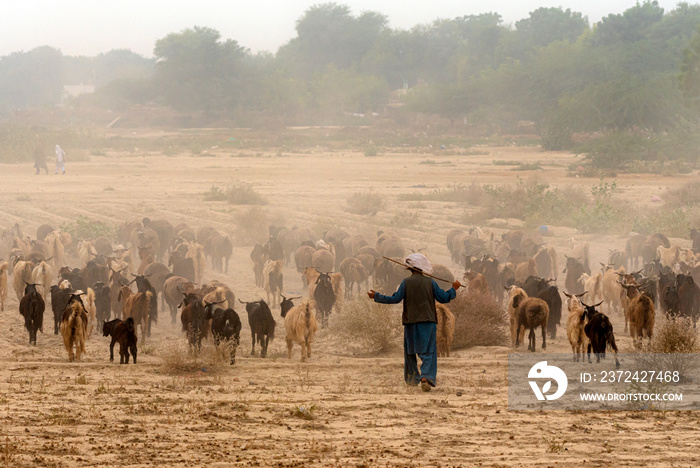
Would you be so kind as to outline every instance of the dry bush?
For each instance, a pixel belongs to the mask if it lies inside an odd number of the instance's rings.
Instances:
[[[403,327],[400,314],[395,308],[376,303],[366,298],[354,298],[344,302],[339,312],[331,314],[329,325],[330,332],[340,338],[346,346],[357,352],[368,353],[381,353],[400,345],[403,334]]]
[[[258,206],[252,206],[241,213],[233,220],[236,227],[234,234],[236,245],[251,245],[255,242],[264,242],[268,236],[268,227],[271,221],[266,211]]]
[[[509,323],[506,311],[497,303],[489,293],[469,292],[462,290],[448,306],[455,316],[455,330],[453,344],[453,348],[463,348],[477,346],[507,346],[509,339]]]
[[[678,371],[683,379],[693,373],[698,367],[697,359],[694,353],[700,352],[700,343],[691,318],[687,317],[668,317],[660,313],[655,319],[654,334],[651,342],[645,342],[635,355],[634,360],[639,370]]]
[[[369,214],[384,208],[385,204],[382,195],[371,190],[365,190],[367,191],[354,192],[347,200],[347,205],[345,209],[349,213],[362,215]]]
[[[162,346],[157,354],[162,360],[162,368],[165,373],[172,374],[180,374],[201,371],[209,373],[219,373],[230,368],[230,348],[233,344],[222,343],[218,348],[211,342],[204,342],[200,351],[195,353],[191,351],[188,343],[183,339],[171,343],[167,343]]]
[[[700,351],[700,343],[698,340],[698,336],[694,328],[692,319],[688,317],[668,317],[664,315],[658,315],[655,321],[654,334],[648,352],[659,353],[695,353]]]
[[[267,204],[266,199],[255,191],[252,186],[244,183],[240,183],[224,189],[215,185],[202,195],[205,201],[227,201],[231,204],[238,205],[262,205]]]

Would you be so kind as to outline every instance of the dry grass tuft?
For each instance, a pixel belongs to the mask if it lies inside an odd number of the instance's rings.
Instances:
[[[700,343],[698,340],[698,336],[694,328],[692,319],[688,317],[668,317],[661,315],[655,319],[654,335],[651,344],[650,352],[659,353],[695,353],[700,351]]]
[[[448,305],[455,317],[455,328],[453,348],[460,348],[478,346],[504,346],[508,345],[509,335],[508,328],[509,324],[506,311],[496,302],[490,294],[484,293],[460,291],[455,299]]]
[[[366,298],[354,298],[344,302],[340,311],[331,314],[329,325],[330,332],[340,338],[345,345],[357,352],[370,353],[378,353],[385,352],[400,345],[403,332],[403,327],[400,315],[395,308],[376,303]]]
[[[197,353],[191,352],[188,344],[183,339],[163,345],[156,354],[162,358],[162,368],[166,374],[179,374],[197,372],[199,371],[213,374],[220,373],[230,368],[230,359],[229,348],[223,345],[218,348],[211,342],[203,342],[201,351]]]

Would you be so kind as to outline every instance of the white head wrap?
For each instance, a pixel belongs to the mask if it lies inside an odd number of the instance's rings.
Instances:
[[[428,274],[432,274],[433,270],[430,260],[422,253],[412,253],[406,257],[405,261],[406,265],[420,270]]]

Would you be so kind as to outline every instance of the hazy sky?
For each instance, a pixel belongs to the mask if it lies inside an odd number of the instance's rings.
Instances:
[[[224,39],[233,39],[253,51],[267,50],[273,52],[295,35],[295,23],[311,5],[325,2],[301,0],[123,0],[100,1],[93,0],[3,0],[0,9],[0,57],[18,51],[28,51],[37,46],[48,45],[59,49],[66,55],[94,55],[114,49],[126,48],[150,58],[156,40],[174,32],[195,26],[206,26],[218,30]],[[438,18],[449,18],[492,11],[500,13],[507,24],[528,16],[529,12],[539,7],[561,7],[584,13],[592,24],[610,13],[619,13],[635,5],[635,0],[492,0],[488,2],[471,0],[346,0],[335,2],[349,6],[354,14],[369,10],[380,12],[388,16],[391,28],[410,29],[413,25],[429,23]],[[660,5],[667,11],[675,8],[677,0],[659,0]]]

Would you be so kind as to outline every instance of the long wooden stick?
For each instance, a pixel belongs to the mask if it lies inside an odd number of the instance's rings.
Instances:
[[[409,269],[416,269],[415,267],[411,267],[401,262],[395,260],[391,258],[383,256],[383,258],[390,261]],[[455,281],[449,281],[432,275],[425,272],[424,273],[421,269],[422,274],[425,276],[441,281],[452,284]]]

